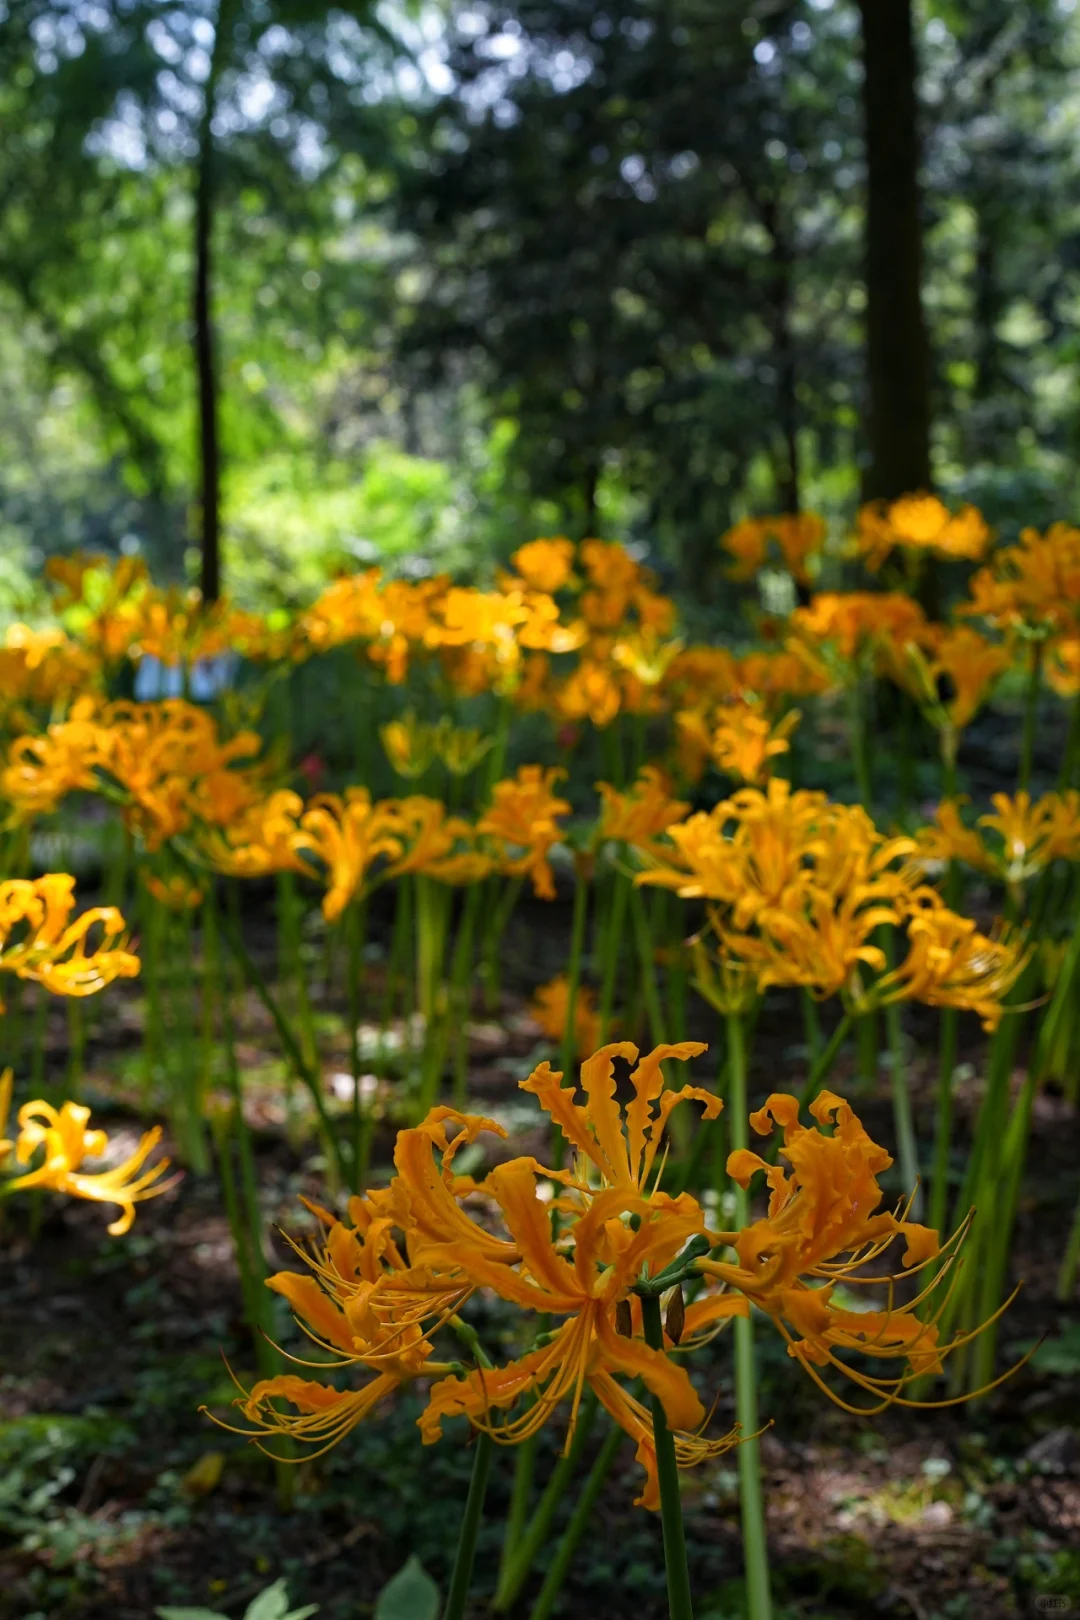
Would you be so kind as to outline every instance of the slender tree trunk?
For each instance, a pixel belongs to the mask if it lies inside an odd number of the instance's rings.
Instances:
[[[930,486],[930,364],[921,295],[922,255],[916,91],[917,68],[911,0],[859,0],[864,54],[864,108],[867,162],[866,252],[867,310],[866,334],[869,393],[869,460],[863,484],[866,497],[891,499]]]
[[[213,128],[217,87],[226,50],[226,36],[230,10],[229,0],[221,0],[216,21],[215,40],[206,85],[195,180],[193,318],[198,410],[198,504],[201,556],[201,590],[204,603],[217,600],[221,589],[220,508],[221,465],[216,344],[213,310],[213,240],[215,162]]]

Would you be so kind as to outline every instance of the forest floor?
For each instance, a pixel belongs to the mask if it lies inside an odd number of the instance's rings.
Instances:
[[[141,1207],[131,1235],[109,1240],[102,1208],[71,1201],[9,1204],[0,1233],[0,1611],[1,1620],[151,1620],[157,1604],[185,1604],[235,1617],[261,1588],[284,1575],[293,1604],[319,1604],[319,1620],[358,1620],[373,1613],[377,1592],[412,1553],[445,1588],[471,1458],[461,1431],[423,1452],[415,1425],[421,1392],[403,1395],[331,1453],[296,1470],[294,1504],[281,1506],[271,1463],[243,1440],[216,1427],[198,1408],[226,1417],[234,1390],[224,1358],[245,1383],[255,1363],[216,1179],[187,1174],[175,1191]],[[762,1441],[777,1619],[851,1620],[866,1615],[933,1620],[987,1620],[1080,1608],[1080,1301],[1057,1306],[1053,1287],[1074,1196],[1080,1137],[1078,1111],[1049,1089],[1039,1098],[1012,1270],[1024,1286],[1002,1327],[1001,1354],[1010,1360],[1043,1337],[1035,1356],[1003,1387],[968,1408],[856,1418],[826,1403],[762,1323],[762,1413],[775,1421]],[[620,1452],[556,1613],[580,1620],[660,1620],[666,1612],[659,1520],[635,1506],[637,1471],[629,1444]],[[297,1194],[325,1197],[319,1158],[287,1128],[275,1034],[254,999],[243,1004],[240,1055],[274,1262],[291,1263],[275,1226],[299,1230]],[[699,1620],[737,1620],[742,1613],[737,1478],[732,1454],[685,1476],[688,1536]],[[546,1149],[517,1088],[538,1039],[519,996],[506,996],[501,1015],[472,1028],[470,1101],[508,1126],[509,1142],[488,1141],[490,1157]],[[143,1004],[117,987],[105,998],[87,1052],[86,1094],[113,1132],[134,1142],[139,1126],[133,1076]],[[803,1072],[796,1012],[778,1002],[778,1016],[762,1019],[753,1068],[753,1094],[796,1086]],[[478,1557],[475,1614],[487,1613],[514,1460],[498,1453]],[[720,1433],[731,1423],[730,1352],[723,1339],[697,1360],[695,1375]],[[932,1060],[913,1056],[910,1077],[925,1154],[932,1121]],[[887,1076],[857,1103],[872,1134],[891,1139]],[[971,1074],[957,1096],[958,1152],[978,1101],[978,1029],[972,1026]],[[526,966],[521,982],[543,972],[525,922],[508,955]],[[346,1068],[343,1022],[325,1019],[327,1069]],[[536,1477],[545,1480],[562,1435],[544,1434]],[[390,1127],[376,1141],[376,1177],[389,1174]],[[59,1012],[48,1041],[61,1067],[66,1027]],[[842,1092],[855,1084],[849,1061],[831,1081]],[[546,1560],[517,1612],[526,1616]],[[932,1039],[929,1018],[914,1033]]]

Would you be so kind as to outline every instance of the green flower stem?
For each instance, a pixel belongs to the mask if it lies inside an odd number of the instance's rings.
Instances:
[[[665,1041],[665,1021],[661,1005],[656,975],[652,932],[642,892],[638,885],[633,885],[630,894],[631,915],[635,938],[643,979],[643,989],[651,1037],[654,1045]]]
[[[849,1013],[844,1012],[824,1048],[814,1063],[800,1097],[800,1106],[804,1107],[815,1098],[830,1074],[844,1042],[851,1028],[852,1018]]]
[[[346,1177],[340,1146],[327,1110],[322,1090],[321,1077],[308,1062],[294,1033],[253,958],[248,950],[236,921],[226,913],[221,915],[222,932],[231,952],[242,969],[245,979],[271,1017],[283,1046],[299,1077],[311,1096],[329,1157],[339,1183],[344,1184]]]
[[[1075,777],[1077,760],[1080,755],[1080,690],[1072,700],[1067,740],[1057,786],[1059,791],[1064,791],[1073,786]]]
[[[494,786],[502,777],[505,764],[510,730],[513,713],[512,698],[502,697],[499,701],[499,706],[495,729],[494,742],[489,755],[487,778],[487,797],[490,799]]]
[[[659,1485],[670,1620],[693,1620],[693,1612],[674,1439],[669,1429],[662,1401],[655,1393],[651,1398],[654,1437]],[[645,1340],[653,1350],[664,1351],[664,1336],[660,1300],[654,1294],[640,1297]]]
[[[867,813],[872,815],[873,792],[869,749],[866,704],[865,677],[860,673],[847,687],[852,758],[858,795]]]
[[[522,1517],[513,1546],[504,1545],[504,1556],[492,1606],[498,1612],[504,1612],[513,1606],[541,1548],[547,1540],[555,1514],[565,1497],[575,1470],[584,1452],[593,1427],[598,1407],[596,1396],[589,1390],[584,1397],[570,1449],[558,1459],[526,1530]],[[515,1473],[515,1497],[512,1501],[508,1530],[516,1507],[517,1477]]]
[[[995,1220],[987,1223],[981,1258],[977,1319],[982,1322],[991,1317],[1001,1304],[1005,1290],[1009,1253],[1027,1154],[1035,1096],[1050,1065],[1060,1031],[1070,1017],[1075,1001],[1075,987],[1080,968],[1080,927],[1075,929],[1030,1057],[1025,1081],[1011,1114],[1004,1137],[994,1189]],[[978,1337],[972,1348],[970,1385],[979,1390],[993,1378],[997,1336],[996,1322]]]
[[[523,877],[513,876],[506,884],[496,904],[488,909],[488,926],[482,954],[482,970],[485,1005],[489,1012],[498,1012],[501,993],[501,977],[499,955],[502,940],[523,885]]]
[[[953,1115],[953,1081],[958,1049],[958,1011],[947,1007],[941,1011],[938,1079],[936,1100],[935,1139],[930,1203],[929,1224],[933,1230],[943,1233],[948,1216],[948,1181]]]
[[[1033,642],[1032,647],[1030,672],[1025,696],[1022,737],[1017,790],[1023,792],[1029,789],[1033,765],[1034,745],[1042,677],[1044,643],[1041,639]]]
[[[800,1000],[807,1053],[812,1069],[817,1063],[822,1053],[822,1036],[817,1003],[809,991],[804,986],[800,991]]]
[[[475,1557],[477,1539],[483,1513],[483,1509],[494,1446],[491,1436],[485,1433],[478,1433],[475,1443],[472,1472],[443,1620],[464,1620]]]
[[[560,1066],[565,1077],[570,1075],[576,1053],[576,1012],[582,965],[588,910],[589,882],[578,870],[575,879],[570,948],[567,969],[567,1005],[560,1054]],[[560,1129],[555,1126],[556,1152],[560,1152],[563,1139]]]
[[[451,972],[451,998],[454,1046],[453,1059],[453,1093],[455,1106],[463,1110],[467,1101],[468,1075],[468,1027],[470,1007],[470,981],[472,976],[476,921],[483,889],[481,884],[471,884],[463,902],[454,951]]]
[[[345,921],[347,940],[347,991],[352,1088],[351,1143],[351,1183],[354,1193],[362,1193],[366,1181],[370,1152],[372,1125],[370,1110],[365,1107],[362,1092],[360,1033],[361,1005],[361,985],[363,970],[363,952],[367,921],[366,899],[359,899],[347,907]]]
[[[747,1317],[734,1320],[736,1417],[744,1437],[738,1449],[740,1492],[748,1620],[771,1620],[771,1594],[761,1472],[756,1373],[752,1319]],[[729,1059],[729,1127],[734,1150],[748,1147],[747,1058],[742,1018],[732,1013],[726,1019]],[[749,1223],[749,1191],[735,1184],[736,1224],[740,1229]]]
[[[514,1470],[510,1504],[505,1525],[496,1596],[493,1604],[494,1608],[507,1607],[516,1594],[517,1586],[507,1602],[500,1603],[499,1597],[508,1590],[510,1571],[514,1568],[527,1521],[532,1494],[538,1439],[538,1434],[532,1434],[515,1447]]]
[[[1070,1233],[1057,1282],[1057,1299],[1064,1303],[1068,1302],[1071,1298],[1080,1265],[1080,1198],[1078,1198]]]
[[[609,1039],[621,951],[623,927],[628,897],[633,880],[617,868],[613,872],[610,902],[607,925],[604,932],[603,963],[599,1011],[599,1030],[601,1045]]]
[[[535,1603],[530,1613],[530,1620],[548,1620],[561,1591],[576,1551],[589,1523],[599,1495],[625,1437],[622,1427],[613,1424],[596,1458]]]

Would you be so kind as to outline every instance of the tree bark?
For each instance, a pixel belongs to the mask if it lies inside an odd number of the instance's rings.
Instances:
[[[863,90],[867,168],[865,263],[867,298],[866,342],[869,395],[869,459],[864,478],[865,497],[891,499],[930,486],[930,364],[921,293],[922,260],[916,84],[917,70],[911,0],[860,0],[865,77]]]
[[[221,469],[216,342],[213,312],[213,281],[214,155],[213,125],[217,88],[226,48],[225,34],[228,24],[229,0],[221,0],[217,15],[213,50],[206,84],[195,181],[193,320],[198,412],[198,505],[201,560],[201,592],[204,603],[216,601],[221,591],[220,503]]]

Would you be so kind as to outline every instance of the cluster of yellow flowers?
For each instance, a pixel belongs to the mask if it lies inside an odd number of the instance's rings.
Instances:
[[[723,1104],[698,1086],[666,1089],[661,1064],[700,1055],[700,1042],[660,1046],[642,1058],[630,1042],[606,1046],[582,1064],[578,1094],[544,1063],[523,1082],[558,1130],[570,1167],[521,1158],[497,1165],[481,1183],[455,1172],[455,1157],[483,1133],[505,1134],[495,1121],[441,1106],[397,1137],[391,1185],[350,1200],[347,1221],[309,1204],[324,1232],[311,1251],[295,1246],[308,1271],[277,1273],[267,1285],[285,1298],[332,1371],[354,1369],[363,1381],[349,1388],[289,1373],[258,1382],[238,1402],[255,1439],[284,1436],[325,1451],[407,1381],[431,1382],[419,1427],[425,1444],[438,1439],[444,1422],[460,1415],[501,1443],[516,1445],[536,1433],[565,1401],[569,1447],[587,1387],[635,1443],[645,1479],[639,1503],[659,1506],[656,1454],[650,1413],[623,1381],[638,1380],[663,1405],[680,1467],[689,1467],[740,1442],[738,1430],[707,1437],[708,1415],[680,1359],[754,1304],[774,1322],[795,1358],[822,1384],[821,1368],[833,1368],[871,1396],[872,1411],[900,1401],[910,1379],[940,1371],[943,1357],[971,1336],[940,1344],[936,1319],[918,1314],[930,1290],[896,1305],[893,1279],[865,1272],[897,1239],[903,1243],[902,1276],[911,1279],[934,1261],[948,1268],[956,1244],[941,1249],[936,1234],[898,1214],[874,1213],[882,1199],[876,1176],[892,1162],[840,1097],[822,1092],[812,1107],[816,1128],[801,1127],[795,1098],[774,1094],[749,1122],[760,1135],[782,1126],[785,1171],[744,1150],[730,1156],[729,1171],[743,1186],[762,1168],[771,1187],[768,1214],[737,1232],[714,1232],[695,1197],[661,1190],[663,1132],[674,1108],[693,1100],[713,1119]],[[433,1341],[478,1289],[490,1290],[533,1320],[535,1343],[515,1360],[493,1367],[480,1352],[473,1367],[437,1359]],[[832,1297],[840,1283],[887,1288],[890,1304],[881,1310],[853,1311]],[[663,1343],[650,1343],[643,1322],[643,1296],[668,1300]],[[899,1373],[879,1378],[847,1365],[845,1351],[902,1364]],[[615,1061],[630,1065],[631,1099],[623,1108],[616,1099]],[[684,1306],[681,1283],[704,1277],[705,1290]]]
[[[764,791],[747,787],[708,811],[696,813],[666,828],[667,850],[654,843],[640,851],[647,867],[635,878],[638,884],[660,884],[687,899],[703,899],[724,969],[722,980],[714,979],[703,951],[698,958],[699,985],[715,1004],[776,985],[802,986],[818,999],[838,995],[856,1017],[895,1000],[915,1000],[976,1011],[990,1029],[1001,1019],[1001,1000],[1018,976],[1026,959],[1023,943],[1009,932],[989,937],[944,905],[938,892],[926,883],[915,839],[881,835],[863,808],[832,803],[823,793],[792,789],[784,779],[772,779]],[[907,957],[892,969],[876,936],[883,925],[907,931]]]
[[[75,880],[69,873],[51,873],[35,880],[13,879],[0,883],[0,972],[37,982],[53,994],[80,999],[95,994],[117,978],[135,978],[141,967],[137,956],[128,948],[124,918],[115,907],[91,907],[75,917]],[[113,1236],[127,1232],[134,1218],[135,1204],[166,1190],[173,1182],[162,1182],[168,1159],[144,1168],[161,1135],[159,1127],[143,1135],[135,1151],[117,1166],[93,1173],[84,1169],[84,1160],[101,1157],[108,1150],[108,1136],[101,1129],[88,1129],[90,1109],[68,1100],[59,1108],[40,1098],[24,1103],[17,1114],[18,1132],[13,1141],[5,1136],[12,1098],[13,1074],[9,1067],[0,1076],[0,1170],[13,1158],[18,1166],[30,1166],[40,1154],[38,1164],[0,1182],[0,1198],[29,1189],[48,1189],[70,1196],[118,1205],[121,1213],[108,1229]]]

